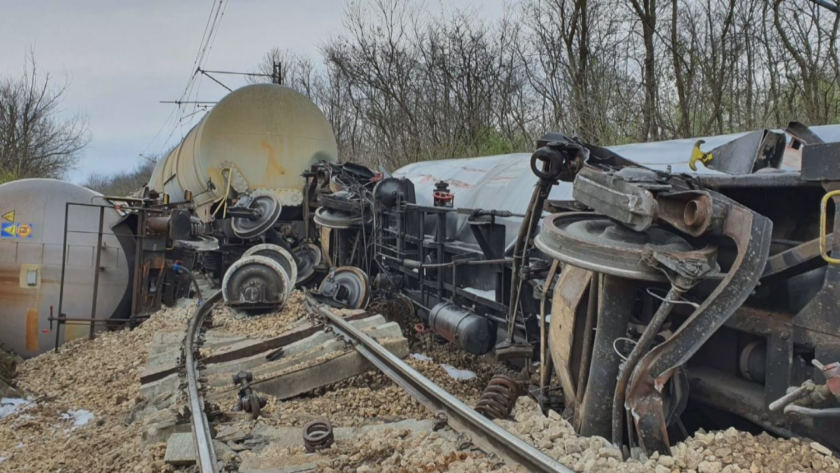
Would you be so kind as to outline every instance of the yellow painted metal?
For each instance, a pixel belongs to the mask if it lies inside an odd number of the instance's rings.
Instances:
[[[712,161],[713,157],[711,153],[704,152],[700,149],[700,145],[704,144],[706,142],[703,140],[698,140],[694,145],[692,150],[691,155],[689,162],[689,166],[692,171],[697,171],[696,163],[699,161],[705,165]]]
[[[301,205],[305,179],[300,175],[314,163],[321,160],[337,162],[337,145],[329,122],[313,102],[303,95],[286,87],[270,84],[257,84],[241,88],[227,95],[188,133],[181,143],[157,163],[150,182],[151,189],[181,198],[186,190],[192,191],[194,202],[199,209],[198,215],[205,220],[210,220],[209,205],[223,198],[230,180],[234,191],[241,192],[263,189],[276,193],[282,204],[288,206]],[[222,172],[233,167],[234,173]]]
[[[840,190],[835,190],[824,195],[821,201],[820,210],[820,223],[819,246],[820,254],[825,261],[830,264],[840,264],[840,259],[829,256],[827,250],[827,207],[829,199],[830,199],[836,196],[840,196]]]

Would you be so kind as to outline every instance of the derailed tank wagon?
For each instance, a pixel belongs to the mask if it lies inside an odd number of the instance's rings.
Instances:
[[[109,319],[122,319],[129,315],[131,302],[130,279],[133,260],[111,228],[121,220],[121,214],[113,209],[98,208],[90,203],[101,197],[97,192],[69,183],[52,179],[24,179],[0,185],[0,343],[24,357],[34,356],[49,350],[62,342],[93,335],[92,318],[103,324]],[[73,318],[62,331],[53,323],[60,313],[59,307]]]
[[[616,444],[663,454],[691,428],[743,427],[763,429],[782,436],[806,435],[838,449],[840,438],[832,427],[838,416],[838,333],[835,317],[840,301],[835,290],[832,229],[836,220],[831,204],[838,165],[830,160],[840,145],[822,141],[839,139],[837,126],[810,129],[793,123],[785,134],[768,130],[708,139],[707,146],[687,140],[603,149],[555,133],[546,136],[533,156],[516,155],[412,164],[390,176],[348,184],[332,199],[321,198],[329,216],[318,223],[354,248],[364,248],[369,261],[359,260],[359,252],[332,250],[339,263],[371,268],[376,294],[407,301],[426,329],[474,354],[490,353],[521,366],[543,361],[542,383],[530,391],[545,407],[561,405],[581,434],[606,436]],[[712,171],[687,174],[702,163]],[[322,295],[340,302],[335,290]]]

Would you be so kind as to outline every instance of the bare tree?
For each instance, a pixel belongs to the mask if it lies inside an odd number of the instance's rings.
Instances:
[[[780,0],[772,0],[773,23],[783,46],[793,60],[787,72],[790,80],[788,82],[795,103],[811,124],[825,124],[836,118],[838,113],[837,97],[838,93],[838,64],[837,49],[838,15],[827,18],[823,9],[814,3],[803,0],[784,2]]]
[[[133,169],[116,173],[112,175],[107,175],[96,173],[90,174],[82,185],[83,186],[106,195],[117,196],[128,196],[148,183],[150,179],[158,158],[154,156],[143,156]]]
[[[657,23],[657,0],[629,0],[632,10],[638,19],[641,26],[641,35],[643,40],[644,52],[642,72],[642,81],[644,85],[644,104],[642,112],[642,125],[639,131],[640,141],[655,140],[659,138],[658,126],[656,122],[657,92],[657,72],[655,42]]]
[[[63,177],[77,162],[81,152],[90,140],[86,118],[82,115],[61,116],[61,104],[68,89],[69,81],[56,85],[49,74],[39,73],[33,50],[27,56],[22,76],[0,78],[0,171],[16,179],[31,177]]]

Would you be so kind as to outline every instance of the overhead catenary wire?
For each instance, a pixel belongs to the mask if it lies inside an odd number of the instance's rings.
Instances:
[[[196,84],[194,97],[197,98],[201,88],[201,76],[198,76],[209,58],[210,52],[211,52],[219,31],[221,22],[229,0],[219,0],[219,6],[216,10],[216,16],[214,17],[213,24],[210,31],[207,36],[207,40],[195,70],[195,82]],[[197,108],[194,106],[193,111]]]
[[[204,106],[204,110],[209,102],[196,100],[200,89],[200,73],[208,59],[219,30],[220,25],[229,0],[213,0],[191,70],[191,73],[178,100],[172,101],[176,106],[172,113],[147,147],[151,145],[168,125],[172,127],[167,137],[161,144],[158,154],[162,154],[168,146],[177,129],[180,130],[182,140],[184,135],[183,123],[200,112],[200,106]],[[193,105],[191,110],[187,110],[187,104]],[[173,120],[177,113],[177,119]]]

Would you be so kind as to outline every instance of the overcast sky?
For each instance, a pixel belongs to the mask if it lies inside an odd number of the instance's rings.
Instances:
[[[0,75],[20,74],[27,50],[33,46],[40,71],[48,72],[60,80],[68,77],[71,82],[63,108],[67,114],[82,112],[87,115],[93,138],[76,170],[68,177],[79,183],[91,172],[110,173],[133,167],[141,154],[154,154],[163,151],[172,128],[168,126],[154,139],[176,106],[160,104],[160,100],[174,100],[180,96],[193,70],[193,65],[208,15],[215,0],[71,0],[0,0]],[[205,68],[211,70],[250,71],[270,47],[286,48],[320,59],[318,46],[331,36],[340,33],[345,0],[229,0],[216,39]],[[438,13],[443,5],[461,8],[473,7],[488,20],[502,16],[504,0],[450,0],[425,2],[429,9]],[[205,77],[201,82],[198,99],[216,101],[227,92]],[[218,76],[233,89],[245,84],[244,78],[237,76]],[[168,143],[173,144],[182,136],[178,128]],[[191,124],[184,121],[183,133]]]

